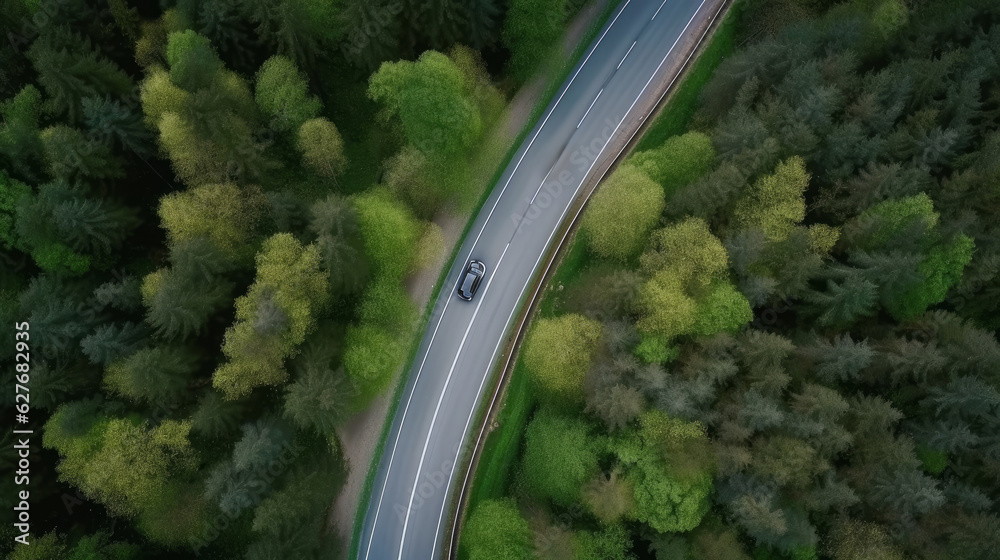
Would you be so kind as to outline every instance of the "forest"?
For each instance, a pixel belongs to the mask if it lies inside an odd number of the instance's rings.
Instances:
[[[160,0],[1,0],[0,13],[0,316],[4,324],[29,323],[32,453],[32,546],[14,546],[11,510],[4,517],[1,553],[14,560],[122,560],[194,557],[211,559],[340,558],[343,545],[326,520],[349,468],[344,459],[336,428],[388,389],[416,339],[420,311],[403,288],[406,280],[443,256],[442,232],[431,219],[442,211],[469,216],[482,193],[469,186],[489,132],[521,86],[546,71],[546,58],[583,2],[576,0],[377,0]],[[4,465],[16,464],[15,440],[7,430],[0,441]],[[13,364],[15,345],[12,333],[0,348],[0,361]],[[14,418],[14,390],[2,394],[4,414]],[[12,476],[0,483],[4,496],[17,496]],[[4,378],[14,387],[14,368],[4,368]]]
[[[501,411],[495,434],[512,431],[517,453],[501,491],[473,502],[462,527],[462,555],[469,560],[560,559],[589,560],[994,560],[1000,558],[1000,119],[1000,3],[986,0],[748,0],[734,5],[735,45],[701,90],[692,116],[667,135],[657,122],[590,200],[522,346],[504,409],[527,409],[523,426]]]

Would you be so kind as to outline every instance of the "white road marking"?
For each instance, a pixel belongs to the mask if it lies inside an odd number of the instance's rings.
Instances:
[[[541,189],[554,167],[553,165],[549,170],[543,178],[535,192],[529,202],[529,207],[533,203]]]
[[[652,21],[656,16],[665,4],[666,0],[663,0],[663,1],[660,6],[657,10],[652,17],[650,21]]]
[[[589,113],[603,92],[605,88],[602,88],[594,99],[581,119],[576,127],[578,129],[582,124]],[[539,191],[541,187],[540,185]],[[533,197],[532,203],[534,199]],[[537,190],[536,193],[537,196]]]
[[[637,41],[633,41],[632,45],[623,57],[616,67],[616,70],[619,69],[636,44]]]

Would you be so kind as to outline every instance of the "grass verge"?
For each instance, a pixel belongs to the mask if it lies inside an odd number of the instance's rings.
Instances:
[[[422,314],[416,331],[418,335],[425,330],[447,274],[453,265],[464,240],[485,203],[520,147],[588,47],[593,41],[617,6],[617,2],[609,1],[607,6],[588,28],[570,57],[566,58],[559,71],[553,73],[525,123],[489,182],[490,187],[484,190],[469,216],[461,234],[443,268]],[[351,560],[357,560],[361,529],[369,504],[377,470],[407,379],[405,372],[399,379],[393,391],[393,395],[373,457],[367,471],[352,529],[349,556]],[[410,371],[421,337],[416,335],[412,340],[404,371]]]
[[[500,498],[507,494],[520,453],[521,440],[536,403],[527,371],[518,357],[508,382],[501,409],[497,416],[497,427],[487,435],[470,490],[468,511],[472,511],[483,500]],[[733,51],[739,15],[734,5],[727,13],[695,61],[688,69],[678,88],[646,131],[635,149],[642,150],[656,147],[669,137],[684,132],[694,114],[700,92],[722,59]],[[582,274],[594,261],[581,238],[573,235],[569,240],[563,256],[544,290],[537,312],[536,317],[549,317],[557,314],[558,286],[568,286],[576,282]]]

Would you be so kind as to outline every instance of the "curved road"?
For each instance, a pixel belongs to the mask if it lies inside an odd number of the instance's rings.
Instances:
[[[530,282],[584,183],[616,157],[642,121],[631,113],[656,102],[663,91],[661,70],[670,55],[688,57],[692,48],[693,20],[717,13],[722,0],[626,0],[618,7],[513,159],[473,224],[446,279],[413,364],[381,458],[359,543],[358,558],[368,560],[436,559],[440,555],[457,465],[487,379]],[[457,283],[470,257],[486,263],[488,272],[473,300],[467,303],[455,295]]]

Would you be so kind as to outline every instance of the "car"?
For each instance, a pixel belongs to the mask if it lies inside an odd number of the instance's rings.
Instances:
[[[482,280],[486,273],[486,265],[480,261],[472,259],[466,267],[461,280],[458,285],[457,293],[460,298],[467,301],[472,300]]]

